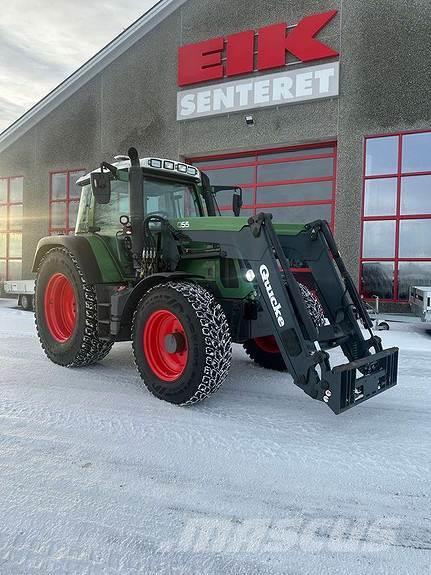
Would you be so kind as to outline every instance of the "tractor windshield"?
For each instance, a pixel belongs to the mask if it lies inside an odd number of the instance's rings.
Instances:
[[[145,215],[154,214],[169,218],[199,217],[201,215],[201,209],[197,197],[196,189],[193,185],[166,180],[162,180],[150,178],[144,178]]]
[[[203,215],[196,188],[193,184],[182,183],[173,181],[145,177],[144,182],[145,203],[144,208],[146,216],[151,214],[158,215],[170,219],[178,219],[186,217],[198,217]],[[111,200],[109,204],[95,204],[95,225],[105,230],[117,231],[121,228],[120,215],[130,215],[130,203],[128,183],[126,181],[114,180],[111,184]]]

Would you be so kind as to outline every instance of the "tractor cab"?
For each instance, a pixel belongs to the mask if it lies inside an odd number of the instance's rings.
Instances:
[[[139,160],[139,166],[142,171],[142,217],[157,216],[170,220],[177,220],[200,217],[222,215],[217,200],[218,194],[232,195],[232,212],[239,217],[242,204],[242,189],[234,186],[211,186],[208,177],[192,165],[161,158],[144,158]],[[131,160],[126,160],[112,164],[104,162],[99,168],[80,178],[76,183],[82,187],[81,202],[78,214],[76,229],[76,233],[85,233],[102,229],[120,229],[120,220],[125,221],[130,215],[131,207],[130,178]]]

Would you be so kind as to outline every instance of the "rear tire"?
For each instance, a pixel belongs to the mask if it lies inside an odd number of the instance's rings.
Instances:
[[[267,336],[246,341],[243,346],[248,356],[257,364],[267,369],[271,369],[277,371],[287,371],[287,367],[281,354],[274,336]],[[316,295],[304,285],[298,282],[299,287],[307,309],[315,326],[318,327],[324,325],[325,321],[324,311]]]
[[[94,286],[87,283],[85,277],[72,253],[64,248],[53,248],[45,255],[40,264],[38,271],[35,289],[35,312],[37,332],[43,349],[50,360],[59,365],[67,367],[79,367],[92,364],[104,358],[112,348],[113,342],[100,340],[98,334],[97,311],[97,300]]]
[[[219,389],[228,374],[231,363],[232,351],[230,331],[223,309],[215,300],[210,292],[198,285],[190,282],[170,282],[152,287],[141,300],[134,315],[132,334],[135,362],[144,384],[151,393],[160,399],[179,405],[189,405],[202,401]]]

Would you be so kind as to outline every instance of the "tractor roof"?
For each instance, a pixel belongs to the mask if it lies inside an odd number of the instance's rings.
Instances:
[[[189,178],[197,182],[201,181],[201,175],[199,170],[195,167],[191,165],[176,161],[162,158],[150,157],[152,158],[141,158],[140,163],[141,167],[149,169],[154,173],[159,172],[162,174],[176,175]],[[91,173],[97,173],[101,171],[100,167],[77,179],[77,184],[82,186],[89,183]],[[121,169],[125,170],[130,168],[131,164],[130,160],[123,160],[118,162],[114,162],[112,165],[121,170]]]

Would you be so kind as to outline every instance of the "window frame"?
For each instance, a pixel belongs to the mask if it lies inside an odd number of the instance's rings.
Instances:
[[[5,234],[6,238],[5,253],[5,257],[0,256],[0,260],[5,262],[5,281],[14,281],[9,279],[9,261],[21,262],[22,267],[22,246],[21,249],[21,257],[9,257],[10,238],[10,234],[15,233],[23,235],[23,222],[21,219],[21,228],[10,229],[10,218],[9,214],[11,206],[21,206],[24,211],[24,175],[17,175],[13,176],[0,177],[0,181],[7,181],[6,202],[0,202],[0,207],[6,207],[6,229],[0,229],[0,234]],[[10,181],[17,179],[22,179],[22,189],[23,187],[21,202],[10,202]]]
[[[431,213],[401,214],[402,183],[404,178],[420,176],[431,176],[431,171],[403,172],[403,137],[418,134],[431,133],[431,129],[419,130],[403,131],[392,133],[374,134],[365,136],[363,144],[363,161],[361,215],[361,230],[359,276],[359,286],[361,295],[368,301],[373,301],[373,298],[365,297],[363,282],[363,264],[369,262],[383,262],[392,263],[394,267],[392,298],[380,298],[381,302],[396,303],[407,303],[408,300],[399,298],[399,264],[405,262],[431,262],[431,257],[422,258],[400,257],[400,230],[402,221],[411,220],[431,219]],[[367,175],[366,166],[367,143],[372,139],[398,137],[397,155],[397,170],[394,174]],[[395,221],[395,248],[394,257],[364,257],[364,222]],[[365,216],[365,207],[366,182],[370,180],[387,179],[396,179],[396,205],[395,214],[385,216],[383,215]]]
[[[255,214],[264,209],[269,211],[273,208],[286,207],[302,207],[316,205],[329,205],[331,215],[330,228],[335,232],[336,193],[337,183],[337,141],[332,140],[324,142],[317,142],[303,145],[287,146],[266,149],[244,150],[232,153],[201,156],[186,159],[185,161],[192,164],[200,163],[199,169],[206,173],[211,179],[211,171],[233,168],[254,167],[254,183],[237,183],[241,188],[253,191],[254,202],[250,204],[244,203],[243,210],[253,209]],[[333,172],[331,176],[325,176],[292,180],[268,181],[258,181],[258,167],[265,165],[333,158]],[[332,182],[330,199],[278,202],[257,202],[257,188],[322,182]],[[328,153],[305,153],[314,149],[322,150],[328,148]],[[219,207],[222,215],[226,212],[231,212],[231,206]],[[304,155],[297,155],[289,157],[289,153],[305,151]],[[244,156],[244,161],[230,163],[230,160],[240,159]],[[214,165],[205,166],[205,162],[218,162]],[[307,271],[306,269],[298,268],[297,271]],[[276,158],[271,158],[271,154],[277,154]],[[286,153],[285,157],[279,155]],[[217,163],[221,160],[226,161]]]
[[[70,198],[70,174],[77,172],[82,172],[84,176],[88,171],[84,168],[77,168],[75,169],[66,169],[49,171],[49,218],[48,231],[49,235],[57,235],[62,234],[69,235],[70,233],[75,231],[75,226],[71,227],[69,226],[70,206],[71,203],[77,203],[79,208],[80,197],[76,198]],[[65,198],[59,199],[53,199],[53,177],[56,175],[66,175],[66,194]],[[66,209],[65,220],[65,226],[63,227],[52,226],[52,204],[65,204]]]

